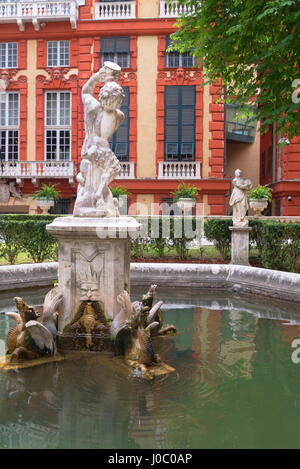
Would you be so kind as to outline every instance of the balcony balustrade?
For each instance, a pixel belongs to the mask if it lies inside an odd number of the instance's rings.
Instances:
[[[136,19],[136,1],[121,1],[119,2],[99,2],[95,3],[95,14],[94,19],[99,20],[106,20],[129,19]]]
[[[71,185],[74,185],[75,175],[75,165],[73,161],[2,161],[0,164],[0,178],[15,178],[17,183],[22,186],[25,179],[30,179],[34,185],[37,185],[38,179],[43,179],[47,178],[56,179],[68,179]]]
[[[135,164],[132,162],[120,162],[121,168],[121,170],[120,175],[115,179],[135,179]]]
[[[159,162],[158,173],[158,179],[201,179],[201,167],[200,162],[170,162],[164,161],[166,162]]]
[[[171,4],[169,1],[165,0],[161,0],[160,3],[160,17],[165,18],[175,18],[181,16],[182,14],[186,14],[191,13],[194,9],[194,7],[186,5],[183,5],[176,1],[172,1]]]
[[[64,0],[60,1],[48,0],[30,1],[24,0],[26,1],[8,2],[0,2],[0,23],[11,23],[15,22],[18,24],[20,31],[25,31],[25,22],[31,22],[37,32],[40,28],[40,24],[49,21],[64,21],[69,20],[73,29],[77,28],[76,27],[78,16],[78,4],[76,0]]]

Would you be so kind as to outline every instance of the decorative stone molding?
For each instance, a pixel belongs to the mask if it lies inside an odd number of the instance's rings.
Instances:
[[[1,80],[5,80],[6,84],[6,86],[5,91],[8,86],[10,81],[14,78],[18,71],[18,69],[6,69],[0,71],[0,78]]]
[[[137,74],[134,72],[122,72],[120,76],[120,80],[119,81],[121,85],[137,80]]]
[[[181,68],[177,68],[177,69],[173,71],[159,72],[158,77],[159,80],[163,80],[166,82],[175,82],[179,86],[192,84],[197,81],[199,80],[203,81],[203,77],[202,72],[198,71],[184,70],[186,69]]]
[[[69,68],[61,68],[46,68],[46,72],[48,73],[49,77],[42,75],[38,75],[36,78],[37,83],[44,85],[42,86],[47,86],[51,89],[69,89],[70,84],[78,81],[78,75],[73,74],[68,77],[64,76],[69,72]]]

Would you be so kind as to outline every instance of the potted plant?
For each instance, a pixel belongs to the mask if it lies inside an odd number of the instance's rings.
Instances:
[[[37,190],[34,194],[32,198],[32,199],[37,201],[37,206],[41,208],[44,214],[48,213],[49,209],[59,200],[60,195],[60,191],[57,190],[53,185],[49,185],[43,184],[41,189]]]
[[[263,210],[267,208],[269,201],[271,204],[272,198],[272,193],[271,189],[266,186],[263,186],[259,185],[255,188],[250,190],[249,192],[248,199],[250,207],[251,208],[255,211],[255,217],[260,217]]]
[[[182,181],[174,192],[170,193],[172,194],[174,198],[174,203],[175,201],[184,214],[188,214],[195,205],[197,196],[198,194],[198,189],[196,186],[188,184],[187,186],[183,181]]]
[[[118,199],[119,205],[119,209],[121,210],[125,207],[127,202],[127,198],[131,195],[124,186],[117,186],[115,187],[110,187],[110,189],[114,198]],[[126,212],[127,214],[127,209]]]

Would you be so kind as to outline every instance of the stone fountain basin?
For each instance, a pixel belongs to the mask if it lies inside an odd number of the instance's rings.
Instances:
[[[130,275],[132,288],[139,286],[148,288],[151,283],[156,283],[160,289],[164,287],[188,287],[200,289],[211,288],[225,291],[233,289],[242,293],[250,293],[261,296],[296,302],[300,302],[300,274],[291,273],[247,266],[242,266],[226,264],[194,264],[132,263]],[[13,266],[3,266],[0,270],[0,288],[2,292],[9,291],[9,298],[15,296],[13,290],[21,290],[25,288],[44,288],[48,290],[51,285],[57,278],[58,263],[43,263],[39,264],[25,264]],[[18,292],[21,297],[23,292]]]

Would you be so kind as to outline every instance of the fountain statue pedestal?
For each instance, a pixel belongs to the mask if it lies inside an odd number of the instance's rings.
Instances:
[[[231,247],[231,264],[238,265],[244,265],[249,266],[249,234],[252,228],[247,226],[233,226],[229,228],[232,234]]]
[[[63,217],[55,219],[46,230],[59,240],[59,265],[58,269],[59,289],[63,296],[58,322],[58,332],[61,333],[67,325],[71,324],[75,317],[81,304],[89,302],[98,302],[107,320],[112,319],[117,315],[121,308],[117,301],[118,295],[125,290],[130,293],[130,237],[139,232],[141,226],[133,217],[104,218]]]

